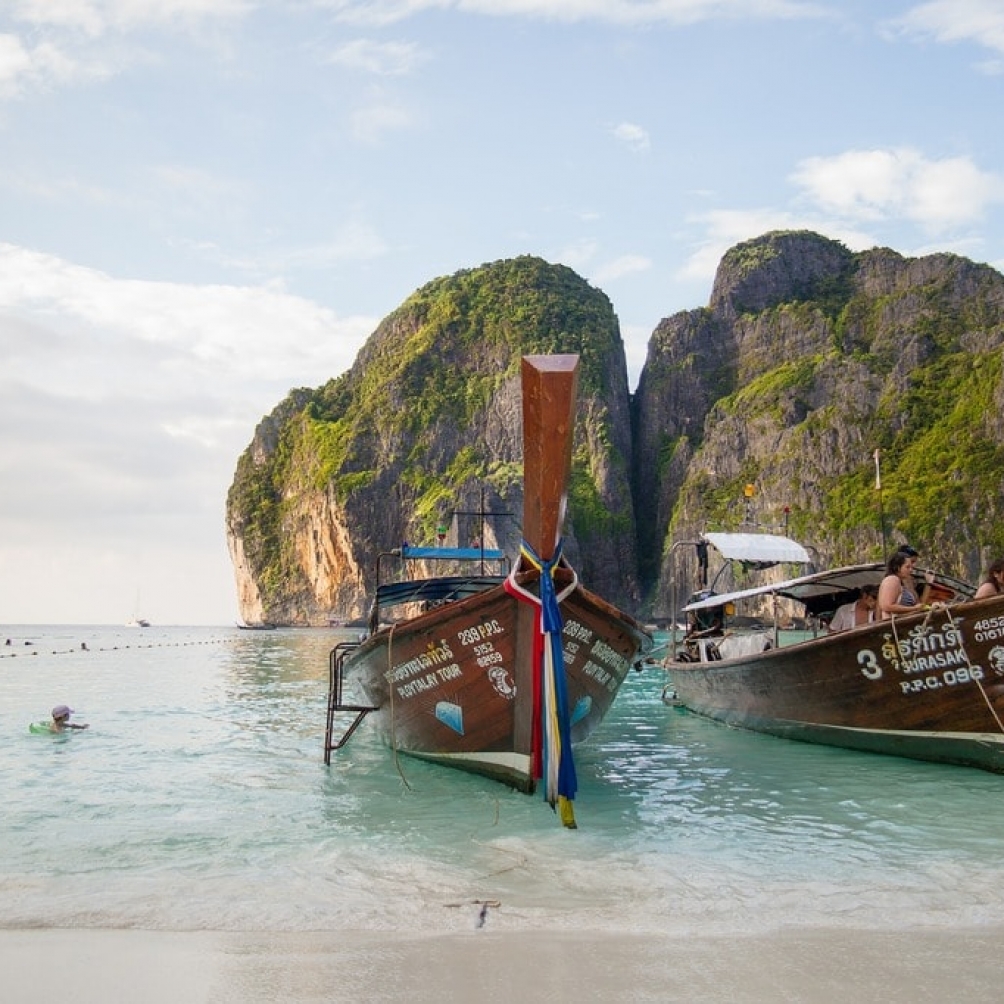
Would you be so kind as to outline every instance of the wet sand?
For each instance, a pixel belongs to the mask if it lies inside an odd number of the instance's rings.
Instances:
[[[54,994],[81,1004],[260,1004],[357,1001],[460,1002],[648,1001],[713,1002],[848,1002],[963,1002],[977,1004],[1001,1001],[1004,989],[1003,929],[990,927],[939,931],[793,930],[766,936],[727,938],[528,931],[496,932],[486,929],[462,933],[419,935],[332,932],[253,934],[119,930],[0,930],[0,996],[6,1004],[27,1004]]]

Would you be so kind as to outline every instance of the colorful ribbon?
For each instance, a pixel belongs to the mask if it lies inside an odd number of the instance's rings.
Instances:
[[[573,581],[558,594],[554,580],[554,571],[562,561],[562,545],[560,541],[551,560],[544,562],[524,540],[520,548],[520,557],[505,583],[506,591],[521,601],[531,603],[537,607],[536,627],[533,650],[533,704],[531,762],[533,777],[544,779],[544,796],[553,808],[557,807],[564,825],[571,828],[576,826],[572,804],[577,790],[577,780],[572,750],[569,707],[562,641],[563,621],[559,604],[576,588],[578,580],[573,570]],[[515,577],[525,561],[539,572],[539,597],[518,584]]]

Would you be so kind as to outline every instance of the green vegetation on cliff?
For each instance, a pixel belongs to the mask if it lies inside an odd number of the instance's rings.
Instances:
[[[667,547],[681,526],[739,526],[744,521],[743,487],[753,483],[759,521],[776,524],[781,507],[790,504],[789,531],[821,547],[824,562],[884,558],[883,547],[910,539],[928,558],[967,578],[979,574],[980,554],[1004,554],[1004,531],[999,515],[1004,502],[1004,451],[999,440],[1004,320],[1004,283],[998,273],[948,254],[913,262],[885,249],[842,258],[825,239],[803,234],[774,234],[727,252],[716,285],[725,295],[760,304],[755,318],[746,320],[737,368],[756,358],[760,371],[734,393],[718,398],[707,418],[704,438],[668,523]],[[882,490],[876,490],[874,452],[880,450]],[[663,467],[676,442],[668,438],[658,458]]]
[[[265,420],[238,465],[228,500],[228,524],[238,538],[266,607],[311,600],[310,535],[319,531],[306,517],[323,505],[351,548],[354,567],[367,568],[370,552],[396,539],[431,540],[444,517],[485,490],[499,509],[515,508],[521,487],[517,367],[522,354],[572,352],[580,354],[580,403],[569,495],[569,523],[594,584],[617,602],[642,575],[655,613],[671,570],[667,564],[672,541],[711,528],[738,528],[753,512],[760,527],[785,525],[793,535],[818,546],[823,563],[880,559],[887,545],[908,539],[933,563],[972,579],[987,554],[1004,554],[1004,417],[1004,277],[951,254],[909,260],[886,248],[853,254],[837,242],[804,232],[776,232],[734,247],[723,257],[709,306],[665,319],[656,330],[636,400],[632,443],[623,352],[616,318],[607,297],[569,269],[529,257],[497,262],[430,281],[388,315],[364,346],[351,370],[315,390],[296,390]],[[875,490],[874,450],[881,456],[882,492]]]
[[[630,462],[614,444],[630,442],[629,430],[614,436],[609,428],[611,399],[621,398],[619,409],[627,422],[627,388],[620,334],[608,299],[569,269],[524,256],[436,279],[419,289],[384,320],[365,345],[351,370],[316,390],[299,392],[298,406],[281,406],[272,448],[242,457],[228,503],[230,523],[238,528],[265,602],[278,601],[298,580],[289,544],[299,514],[321,495],[333,500],[344,520],[366,520],[350,532],[355,542],[384,535],[383,547],[394,539],[431,540],[447,514],[485,487],[500,501],[520,487],[518,372],[522,354],[576,353],[580,356],[579,400],[598,402],[596,425],[576,451],[573,493],[579,509],[576,532],[580,537],[617,532],[633,547],[633,518],[629,492],[615,505],[596,471],[619,470],[625,483]]]

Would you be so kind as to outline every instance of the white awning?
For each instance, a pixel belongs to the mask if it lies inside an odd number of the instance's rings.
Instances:
[[[772,534],[750,533],[705,533],[704,537],[725,559],[767,564],[784,562],[788,563],[809,564],[812,560],[806,548],[790,538]]]
[[[872,563],[819,572],[780,582],[761,585],[727,593],[711,594],[684,607],[685,611],[705,609],[752,597],[772,594],[792,599],[808,604],[813,600],[834,595],[849,594],[868,583],[878,585],[884,574],[884,563]]]
[[[684,611],[692,611],[721,606],[727,603],[758,596],[771,594],[795,600],[809,607],[819,604],[825,605],[828,598],[837,597],[841,603],[862,586],[869,583],[878,586],[885,574],[885,563],[877,562],[822,571],[783,581],[720,594],[702,592],[703,599],[697,600],[685,606]],[[935,572],[935,582],[949,590],[957,600],[971,598],[975,590],[974,586],[945,573]]]

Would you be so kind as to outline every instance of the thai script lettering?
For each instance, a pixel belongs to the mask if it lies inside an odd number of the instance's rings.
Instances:
[[[626,664],[624,657],[605,642],[601,640],[593,647],[591,655],[607,666],[617,670],[624,668]]]
[[[906,634],[897,637],[890,632],[883,635],[883,642],[879,655],[870,649],[858,650],[857,662],[863,675],[869,680],[876,681],[884,676],[883,664],[910,679],[899,681],[903,694],[914,693],[976,682],[984,678],[983,667],[971,665],[964,643],[960,618],[952,618],[941,623],[916,625]]]
[[[896,639],[890,632],[884,635],[882,654],[886,661],[901,672],[908,674],[922,673],[934,668],[942,668],[968,664],[968,658],[964,649],[962,632],[958,629],[959,619],[952,619],[936,625],[928,624],[916,625],[910,632]]]
[[[395,684],[435,668],[442,664],[450,662],[455,658],[447,641],[443,638],[437,646],[431,642],[425,652],[403,663],[394,666],[384,675],[390,684]]]

